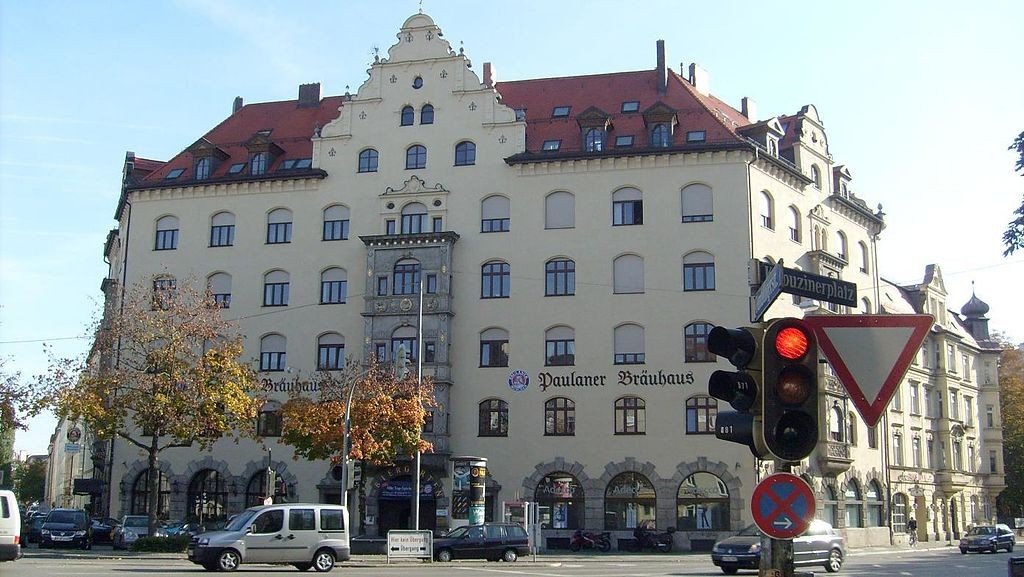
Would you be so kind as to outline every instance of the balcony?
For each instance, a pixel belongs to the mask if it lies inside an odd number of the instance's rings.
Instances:
[[[819,441],[817,449],[819,467],[823,474],[837,474],[845,472],[849,469],[853,461],[850,451],[850,444],[843,442],[838,442],[837,441]]]
[[[935,482],[942,487],[943,492],[948,493],[955,493],[964,489],[971,482],[971,475],[963,472],[947,469],[943,469],[936,472],[935,477]]]
[[[983,482],[985,488],[996,493],[1006,488],[1006,482],[1005,475],[1000,473],[982,474]]]

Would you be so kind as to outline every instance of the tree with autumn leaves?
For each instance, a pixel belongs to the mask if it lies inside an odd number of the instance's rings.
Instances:
[[[101,440],[115,437],[139,448],[148,458],[148,512],[150,533],[156,526],[160,454],[170,449],[188,447],[207,449],[223,437],[255,437],[255,419],[264,403],[251,362],[240,360],[245,350],[233,323],[222,318],[222,309],[205,290],[196,289],[193,280],[182,284],[153,286],[141,283],[127,289],[120,307],[108,307],[107,316],[99,325],[91,352],[85,359],[51,359],[49,371],[36,382],[35,411],[51,409],[61,418],[82,422]]]
[[[997,499],[997,506],[1000,519],[1011,519],[1017,517],[1024,517],[1024,342],[1015,346],[1004,343],[999,366],[1000,398],[1002,424],[1004,467],[1006,487]]]

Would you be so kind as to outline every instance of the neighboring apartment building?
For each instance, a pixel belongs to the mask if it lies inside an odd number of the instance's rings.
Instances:
[[[936,536],[948,512],[960,527],[990,513],[1001,475],[968,473],[967,465],[998,449],[998,428],[978,426],[990,405],[999,419],[992,343],[972,339],[961,320],[946,314],[940,276],[907,290],[879,280],[877,263],[883,218],[852,193],[850,170],[833,162],[823,125],[813,105],[791,115],[760,120],[748,98],[737,110],[710,94],[708,74],[693,64],[685,76],[666,67],[664,44],[658,42],[653,70],[495,83],[489,63],[479,76],[427,15],[406,19],[386,59],[377,58],[356,94],[320,98],[319,84],[301,85],[298,100],[234,106],[231,115],[167,163],[127,155],[115,229],[104,247],[111,270],[102,287],[111,305],[124,287],[143,281],[158,290],[191,275],[206,279],[228,318],[237,318],[268,391],[280,402],[299,378],[341,366],[345,359],[392,358],[399,345],[416,354],[423,340],[423,372],[436,380],[439,404],[423,430],[436,451],[423,457],[420,527],[441,529],[459,523],[464,501],[453,495],[451,455],[487,457],[487,517],[502,517],[509,502],[540,502],[545,546],[559,547],[576,528],[608,530],[625,539],[642,519],[675,528],[678,547],[701,549],[750,523],[749,493],[769,468],[757,465],[746,448],[714,439],[718,402],[707,396],[707,377],[725,364],[706,351],[705,338],[712,325],[748,325],[748,265],[757,258],[856,283],[860,310],[786,296],[765,317],[908,310],[937,314],[929,343],[969,356],[972,372],[915,367],[907,379],[946,398],[958,390],[958,415],[928,418],[891,411],[886,426],[974,452],[935,474],[888,459],[873,434],[857,424],[837,380],[823,374],[822,422],[838,429],[823,437],[803,472],[820,496],[822,511],[854,543],[889,544],[890,494],[908,496],[910,473],[924,494],[900,505],[902,517],[935,501]],[[329,462],[293,461],[289,447],[279,444],[278,403],[270,402],[259,422],[266,444],[218,442],[210,453],[176,449],[161,455],[161,515],[223,517],[262,500],[269,457],[291,500],[341,502],[343,478]],[[356,532],[374,535],[411,526],[411,466],[406,462],[364,470]],[[106,450],[114,515],[145,511],[146,463],[133,448],[116,442]],[[418,324],[420,283],[424,284],[422,328]],[[976,412],[973,429],[961,420]]]

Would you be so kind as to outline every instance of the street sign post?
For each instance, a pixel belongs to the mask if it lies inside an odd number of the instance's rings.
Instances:
[[[802,478],[789,473],[776,473],[763,479],[754,489],[751,500],[752,515],[755,523],[762,532],[775,539],[791,539],[800,535],[807,529],[815,514],[815,501],[812,489]]]
[[[869,427],[876,425],[924,340],[934,320],[931,315],[811,315],[803,319],[815,332],[821,349],[849,394],[856,408]]]

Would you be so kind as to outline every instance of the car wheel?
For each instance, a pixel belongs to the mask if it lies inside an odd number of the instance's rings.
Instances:
[[[452,551],[449,549],[440,549],[437,554],[437,560],[440,562],[450,562],[452,559]]]
[[[724,574],[733,575],[737,573],[738,572],[738,568],[737,567],[727,566],[721,566],[721,569]]]
[[[217,569],[224,571],[235,571],[241,563],[240,556],[238,552],[232,549],[226,549],[220,553],[217,559]]]
[[[837,548],[833,548],[829,553],[829,557],[824,566],[827,572],[834,573],[840,571],[843,561],[843,556],[841,551]]]
[[[513,562],[517,561],[518,557],[518,552],[514,549],[506,549],[502,555],[502,560],[506,562]]]
[[[317,551],[313,559],[313,567],[318,572],[327,572],[332,570],[335,564],[335,556],[331,550],[325,548]]]
[[[998,553],[999,548],[997,543],[994,543],[991,548],[991,552],[994,553]]]
[[[1007,546],[1007,552],[1009,553],[1013,552],[1014,547],[1014,543],[1012,542],[1010,542]]]
[[[292,565],[301,572],[303,572],[307,571],[312,567],[312,563],[296,563]]]
[[[960,550],[961,554],[965,555],[967,554],[967,550],[962,548]]]

